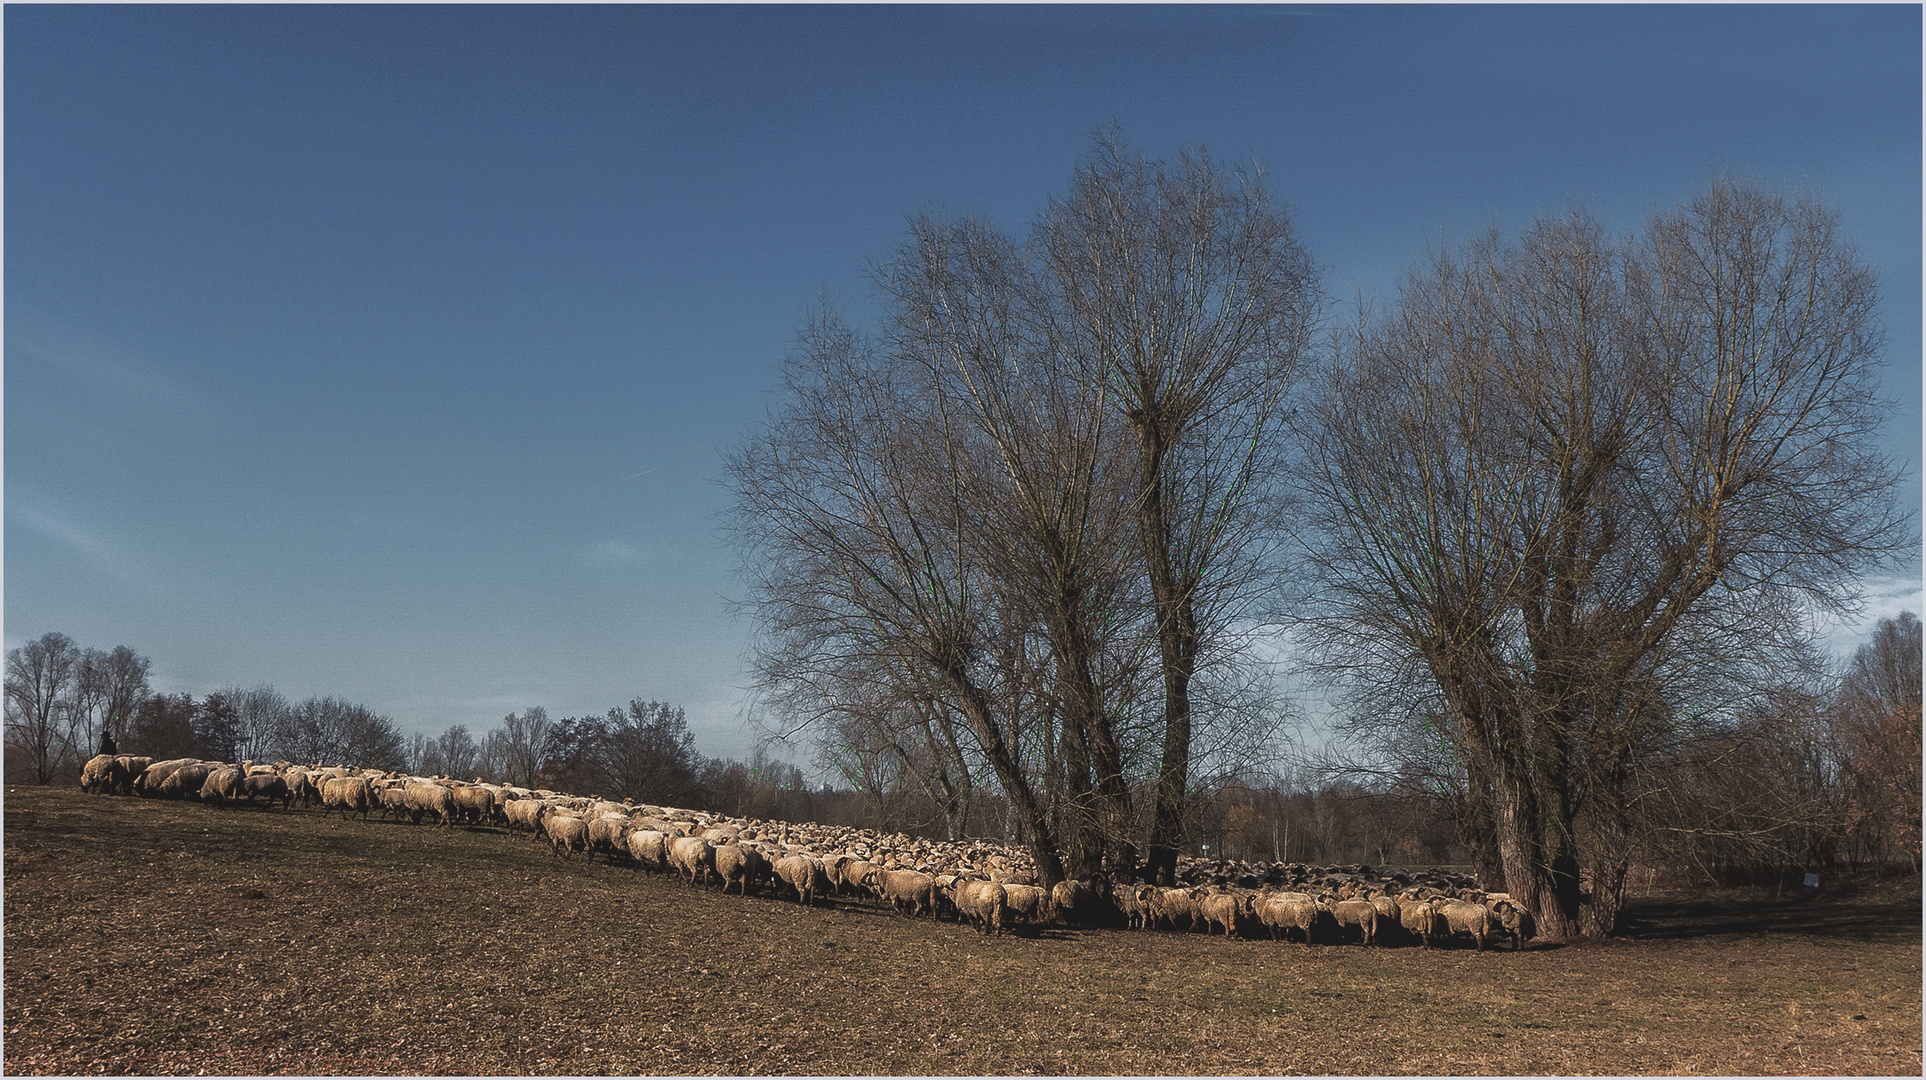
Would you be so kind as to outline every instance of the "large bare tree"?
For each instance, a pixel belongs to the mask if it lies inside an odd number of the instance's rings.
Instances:
[[[1132,782],[1155,778],[1149,837],[1152,867],[1168,875],[1174,864],[1196,737],[1196,680],[1263,612],[1275,548],[1281,402],[1316,313],[1316,275],[1259,175],[1222,168],[1198,153],[1170,167],[1135,156],[1109,135],[1024,244],[979,221],[917,217],[908,244],[875,275],[889,312],[874,342],[827,316],[810,327],[792,358],[786,408],[734,463],[743,540],[759,585],[756,606],[769,632],[761,669],[764,687],[801,687],[820,704],[937,702],[961,716],[1027,830],[1046,879],[1132,862],[1139,833]],[[1162,690],[1152,707],[1142,685],[1149,673]]]
[[[969,423],[945,410],[913,366],[895,365],[833,314],[826,313],[807,329],[789,361],[786,406],[731,462],[737,497],[739,544],[749,556],[766,637],[759,659],[759,681],[783,698],[815,701],[818,716],[838,716],[846,699],[887,700],[893,691],[912,696],[924,686],[945,696],[970,727],[978,749],[1029,829],[1040,873],[1051,882],[1064,876],[1055,829],[1021,753],[1020,733],[1027,689],[1029,610],[1012,608],[977,555],[981,505],[966,496],[964,479],[984,475],[983,443]]]
[[[1540,221],[1513,243],[1493,231],[1412,274],[1396,310],[1349,333],[1304,420],[1303,494],[1326,616],[1317,625],[1327,656],[1386,666],[1419,660],[1445,705],[1468,781],[1487,807],[1507,885],[1552,937],[1608,932],[1615,921],[1627,854],[1609,841],[1621,832],[1633,774],[1685,694],[1727,675],[1742,684],[1775,656],[1798,651],[1807,607],[1851,604],[1859,572],[1900,547],[1906,531],[1889,498],[1898,475],[1870,444],[1882,416],[1871,368],[1881,349],[1873,275],[1839,234],[1837,215],[1816,202],[1722,179],[1682,207],[1657,214],[1640,236],[1616,241],[1584,213]],[[1585,852],[1575,823],[1584,804],[1603,843]],[[1589,856],[1593,892],[1581,912],[1581,866]]]
[[[1037,229],[1036,244],[1052,302],[1041,312],[1051,350],[1075,368],[1077,384],[1097,394],[1133,435],[1134,473],[1130,489],[1143,577],[1149,588],[1163,687],[1162,744],[1148,852],[1152,870],[1167,876],[1174,866],[1192,755],[1194,716],[1192,684],[1214,640],[1261,610],[1279,531],[1275,514],[1286,394],[1314,329],[1321,294],[1314,265],[1259,172],[1221,167],[1202,152],[1185,154],[1170,166],[1131,153],[1114,130],[1101,137],[1095,156],[1078,169],[1070,194],[1052,202]]]

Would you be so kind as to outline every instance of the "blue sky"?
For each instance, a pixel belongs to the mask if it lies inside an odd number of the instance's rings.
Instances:
[[[743,591],[719,531],[722,460],[773,402],[783,348],[824,291],[866,310],[865,262],[887,254],[919,207],[984,214],[1017,232],[1068,177],[1096,126],[1115,119],[1135,148],[1162,158],[1187,143],[1266,165],[1338,300],[1394,299],[1400,274],[1429,245],[1584,203],[1622,232],[1722,171],[1821,190],[1881,277],[1895,413],[1886,444],[1910,469],[1903,505],[1918,512],[1921,435],[1921,9],[1916,6],[1091,7],[11,6],[5,7],[5,647],[60,629],[88,647],[126,644],[151,657],[158,689],[195,692],[267,681],[292,698],[331,693],[388,713],[407,731],[492,727],[509,711],[600,712],[638,696],[683,704],[706,754],[746,757],[747,653],[753,629],[724,611]],[[1873,583],[1872,616],[1920,605],[1918,563]]]

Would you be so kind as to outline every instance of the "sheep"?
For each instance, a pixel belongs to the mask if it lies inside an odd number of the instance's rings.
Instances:
[[[534,798],[521,798],[507,801],[503,807],[504,816],[511,828],[526,828],[535,838],[540,835],[539,824],[541,817],[550,808],[544,801]]]
[[[1396,899],[1379,891],[1367,898],[1377,911],[1380,932],[1400,924],[1400,913]]]
[[[1206,895],[1199,901],[1199,911],[1208,934],[1211,927],[1222,924],[1226,938],[1237,932],[1240,918],[1254,918],[1255,912],[1251,895],[1230,892]]]
[[[606,860],[612,862],[615,853],[628,854],[627,833],[634,827],[626,816],[615,814],[606,814],[589,820],[588,827],[588,853],[591,862],[596,851],[602,852]]]
[[[1530,912],[1504,894],[1492,894],[1488,899],[1488,904],[1502,931],[1510,940],[1514,951],[1521,950],[1524,941],[1532,935],[1534,925]]]
[[[1353,926],[1359,930],[1362,944],[1368,946],[1374,943],[1378,925],[1378,911],[1368,900],[1344,899],[1328,905],[1333,918],[1340,928]]]
[[[1305,893],[1282,893],[1267,897],[1254,904],[1257,922],[1270,928],[1273,939],[1279,929],[1301,932],[1305,943],[1310,944],[1319,922],[1329,917],[1328,911]]]
[[[209,774],[219,767],[219,762],[189,761],[170,771],[160,783],[160,792],[171,798],[199,798],[199,793]]]
[[[475,784],[452,787],[453,802],[456,814],[465,821],[477,824],[487,824],[497,820],[501,813],[501,802],[496,791],[487,786]]]
[[[227,801],[240,798],[244,795],[243,786],[244,774],[240,768],[233,766],[223,766],[214,769],[209,772],[199,792],[200,799],[217,806],[224,805]]]
[[[1187,929],[1198,924],[1197,899],[1190,889],[1165,887],[1160,889],[1151,899],[1150,910],[1154,923],[1160,926],[1168,924],[1172,929],[1178,929],[1178,921],[1182,919],[1183,927]]]
[[[1099,893],[1096,884],[1090,881],[1070,879],[1058,883],[1052,887],[1050,906],[1059,920],[1083,924],[1095,921],[1101,908]]]
[[[797,890],[799,902],[810,907],[818,893],[825,893],[831,888],[822,862],[810,855],[791,855],[775,860],[773,867],[776,876]]]
[[[405,787],[397,785],[385,785],[372,788],[374,803],[380,808],[381,818],[386,819],[392,817],[399,818],[410,814]]]
[[[936,879],[931,875],[915,871],[877,870],[871,877],[875,894],[880,898],[889,900],[893,908],[900,913],[907,909],[911,918],[919,915],[926,909],[934,913],[936,908],[935,899]]]
[[[183,758],[151,763],[144,772],[133,780],[133,790],[135,794],[144,797],[151,797],[161,794],[161,783],[175,771],[196,759]]]
[[[722,881],[722,890],[726,893],[731,885],[739,883],[741,894],[745,896],[751,882],[761,883],[773,872],[772,864],[755,845],[742,842],[738,835],[736,842],[724,844],[715,848],[715,868]]]
[[[117,756],[102,754],[89,759],[82,768],[79,781],[81,790],[90,794],[111,793],[125,782],[131,790],[131,777],[125,764]]]
[[[995,882],[979,879],[959,879],[952,887],[952,901],[956,910],[982,933],[1001,935],[1009,922],[1010,913],[1004,886]]]
[[[1449,929],[1443,923],[1431,901],[1400,897],[1396,902],[1399,912],[1399,924],[1404,931],[1418,939],[1422,947],[1430,948],[1433,937],[1448,935]]]
[[[122,790],[123,794],[132,795],[134,790],[134,784],[153,762],[153,758],[149,756],[124,755],[118,755],[117,759],[127,769],[127,773]]]
[[[423,813],[432,811],[437,814],[440,827],[452,830],[455,811],[454,793],[451,789],[438,783],[426,781],[411,781],[404,786],[404,802],[413,823],[419,824]]]
[[[845,852],[830,857],[824,860],[825,872],[834,894],[860,894],[866,890],[861,871],[854,868],[867,865]]]
[[[832,882],[836,884],[837,874],[841,875],[841,887],[860,896],[865,896],[874,901],[882,895],[874,890],[874,881],[884,868],[878,864],[857,858],[837,859],[828,872]]]
[[[630,854],[638,866],[646,866],[657,873],[668,870],[667,853],[668,837],[661,832],[651,829],[636,828],[628,834],[627,839]]]
[[[1147,929],[1154,916],[1151,908],[1157,887],[1149,885],[1131,886],[1116,894],[1119,908],[1125,915],[1129,929]]]
[[[588,821],[572,814],[561,812],[553,812],[543,818],[543,824],[553,853],[569,858],[575,850],[589,851]]]
[[[257,796],[265,798],[270,808],[276,799],[282,801],[284,810],[291,809],[292,796],[285,778],[272,772],[251,774],[242,779],[243,795],[251,805]]]
[[[319,803],[320,798],[313,774],[309,771],[297,766],[287,770],[284,776],[289,788],[290,798],[301,802],[305,807]]]
[[[360,777],[343,777],[328,779],[321,787],[322,796],[323,818],[331,810],[340,809],[344,820],[349,813],[357,813],[365,820],[374,803],[374,796],[368,780]]]
[[[678,837],[669,843],[667,860],[670,867],[683,876],[688,884],[707,883],[711,875],[716,874],[715,847],[698,836]]]
[[[1021,915],[1026,923],[1040,923],[1048,920],[1051,916],[1048,891],[1038,886],[1004,882],[1006,901],[1013,914]]]
[[[1438,913],[1452,934],[1464,933],[1472,936],[1478,951],[1483,951],[1487,937],[1494,932],[1496,921],[1490,909],[1479,903],[1450,899],[1437,904]]]

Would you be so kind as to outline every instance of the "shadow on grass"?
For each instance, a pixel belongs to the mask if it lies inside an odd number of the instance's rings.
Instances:
[[[1803,891],[1776,896],[1737,895],[1629,901],[1621,919],[1620,934],[1636,940],[1684,940],[1726,936],[1787,935],[1855,942],[1877,942],[1909,939],[1918,942],[1921,931],[1921,907],[1918,900],[1880,900]]]

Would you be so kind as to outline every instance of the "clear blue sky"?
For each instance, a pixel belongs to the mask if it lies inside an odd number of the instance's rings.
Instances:
[[[649,697],[685,705],[705,754],[745,756],[746,653],[753,628],[724,613],[743,590],[717,529],[722,459],[771,404],[783,349],[820,292],[866,306],[864,264],[901,242],[906,214],[926,205],[983,214],[1020,231],[1110,119],[1152,157],[1192,144],[1267,165],[1338,297],[1394,298],[1399,275],[1427,244],[1583,203],[1624,231],[1722,171],[1821,189],[1881,276],[1889,341],[1890,451],[1909,465],[1906,506],[1919,508],[1921,329],[1921,8],[1901,6],[1308,7],[6,6],[5,29],[5,647],[57,629],[94,648],[126,644],[151,657],[158,689],[196,692],[267,681],[292,698],[333,693],[393,716],[404,730],[483,729],[532,704],[569,716]],[[1918,565],[1875,585],[1874,615],[1919,605]]]

